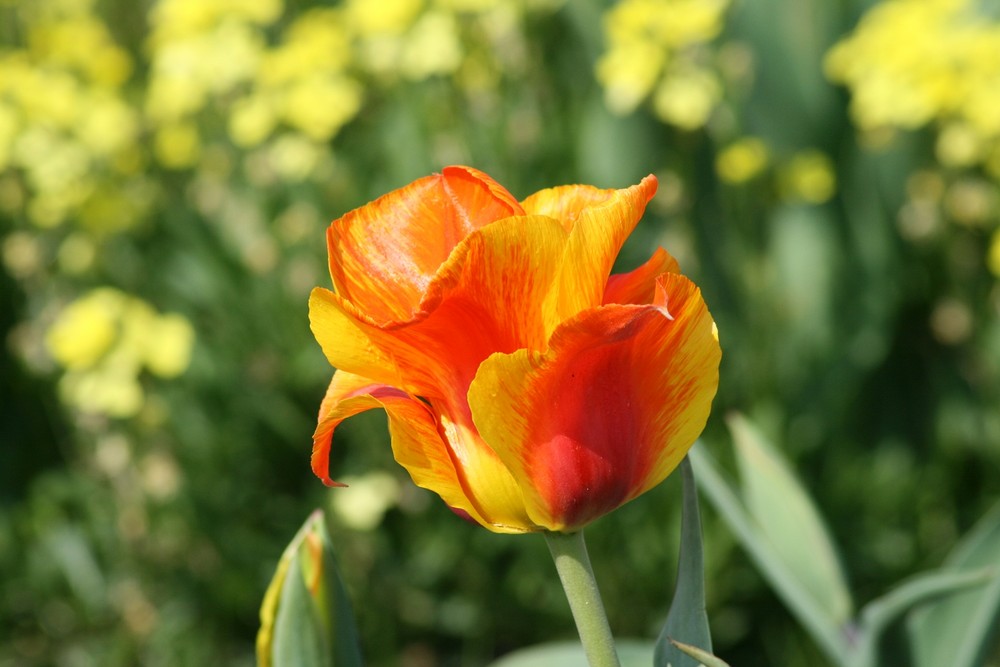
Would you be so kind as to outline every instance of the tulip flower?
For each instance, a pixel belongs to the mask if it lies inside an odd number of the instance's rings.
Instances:
[[[377,407],[387,412],[393,452],[417,485],[434,491],[455,511],[496,532],[575,531],[657,485],[676,467],[705,426],[717,385],[721,353],[715,325],[698,289],[662,248],[630,273],[611,275],[612,264],[657,189],[656,177],[648,176],[635,186],[616,190],[577,185],[545,189],[520,202],[489,176],[472,168],[455,166],[411,183],[333,221],[326,232],[333,289],[315,288],[310,299],[310,325],[329,362],[337,369],[321,404],[312,455],[312,469],[327,485],[336,485],[328,470],[333,431],[347,417]]]

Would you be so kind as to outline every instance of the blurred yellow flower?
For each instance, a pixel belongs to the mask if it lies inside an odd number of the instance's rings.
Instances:
[[[662,48],[650,40],[636,39],[621,45],[606,53],[597,64],[596,77],[605,89],[605,101],[610,110],[619,114],[631,113],[649,94],[658,80],[666,57]]]
[[[290,181],[300,181],[308,178],[319,162],[324,150],[306,137],[295,133],[287,133],[276,138],[268,148],[267,152],[269,165],[282,179]]]
[[[463,51],[458,34],[458,27],[453,15],[445,12],[435,11],[426,13],[417,21],[410,32],[401,52],[401,67],[404,75],[415,80],[421,80],[437,74],[448,74],[457,70],[462,61]]]
[[[145,398],[139,379],[143,369],[164,378],[172,378],[182,373],[189,364],[195,336],[192,325],[179,314],[158,314],[147,302],[112,288],[97,288],[65,307],[46,332],[45,343],[53,359],[67,371],[60,380],[60,390],[65,401],[76,409],[119,417],[133,417],[143,406]]]
[[[155,132],[153,148],[155,157],[165,167],[172,169],[183,169],[193,166],[199,159],[201,148],[201,142],[197,126],[191,122],[182,122],[163,126]]]
[[[793,199],[800,199],[810,203],[817,204],[822,203],[830,199],[836,191],[836,178],[833,168],[833,164],[829,157],[817,150],[807,150],[793,156],[783,171],[783,184],[786,197]]]
[[[195,332],[189,321],[179,314],[165,314],[154,320],[145,340],[144,359],[148,370],[155,375],[165,378],[176,377],[185,371],[189,364],[195,336]]]
[[[948,167],[966,167],[971,166],[982,160],[983,138],[969,124],[962,122],[951,122],[942,129],[938,136],[935,148],[936,155],[941,164]]]
[[[385,472],[377,471],[358,476],[350,476],[343,478],[342,483],[346,485],[338,493],[330,495],[330,501],[334,512],[344,525],[357,531],[370,531],[378,527],[387,511],[399,503],[400,485],[395,477]]]
[[[770,158],[767,146],[761,139],[754,137],[744,137],[732,143],[720,152],[715,160],[716,172],[723,181],[732,184],[739,184],[749,181],[763,171],[768,164]]]
[[[347,77],[317,73],[311,76],[300,79],[296,84],[288,88],[283,104],[282,115],[290,126],[299,130],[316,141],[328,140],[348,121],[356,115],[360,108],[362,97],[362,88],[358,83]]]
[[[889,127],[913,129],[935,122],[943,125],[936,146],[937,158],[947,167],[971,167],[988,158],[991,148],[1000,142],[1000,54],[1000,23],[971,0],[887,0],[872,7],[862,18],[854,32],[836,44],[826,55],[825,68],[829,79],[846,85],[852,92],[851,114],[858,127],[867,132]]]
[[[259,144],[271,134],[276,126],[278,118],[273,105],[268,98],[262,95],[256,94],[241,99],[235,103],[229,117],[228,129],[229,135],[234,144],[242,148],[248,148]]]
[[[989,247],[987,259],[987,266],[991,273],[998,279],[1000,279],[1000,229],[993,231]]]
[[[354,31],[361,36],[369,36],[381,34],[392,34],[399,35],[409,28],[415,20],[423,5],[423,0],[381,0],[377,3],[370,0],[348,0],[345,4],[346,18]]]
[[[654,94],[653,105],[655,113],[663,120],[683,129],[693,130],[703,126],[707,121],[712,111],[721,98],[722,89],[714,74],[706,70],[689,70],[668,75],[663,78]]]
[[[654,110],[660,119],[685,129],[694,129],[703,126],[721,99],[721,87],[715,73],[704,64],[698,52],[721,32],[724,14],[729,4],[727,0],[622,0],[605,12],[603,25],[608,48],[596,65],[596,77],[604,88],[606,104],[614,113],[629,113],[652,94]]]
[[[66,307],[46,333],[46,345],[53,358],[61,365],[70,370],[91,368],[108,351],[118,336],[118,322],[125,300],[121,293],[108,289],[97,289]]]

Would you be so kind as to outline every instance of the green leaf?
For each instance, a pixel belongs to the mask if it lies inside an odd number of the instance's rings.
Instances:
[[[712,648],[709,625],[705,605],[703,551],[700,519],[694,474],[689,460],[686,456],[680,466],[683,483],[681,538],[677,577],[674,594],[664,627],[656,644],[653,664],[657,667],[698,667],[698,661],[690,657],[690,653],[678,647],[675,640],[680,640],[688,644],[711,652]]]
[[[942,569],[952,572],[966,572],[984,567],[992,570],[993,578],[987,585],[977,590],[957,594],[912,612],[908,623],[915,666],[920,667],[936,667],[943,664],[952,667],[975,667],[984,663],[990,652],[996,648],[995,640],[1000,632],[1000,574],[996,573],[1000,565],[1000,502],[998,502],[962,540],[949,556]]]
[[[336,563],[332,541],[325,521],[321,515],[318,520],[318,530],[323,543],[323,571],[327,574],[323,578],[326,590],[326,604],[321,607],[329,634],[335,667],[359,667],[363,664],[357,628],[350,599]]]
[[[301,553],[294,553],[289,564],[289,576],[285,577],[279,601],[279,610],[275,620],[273,642],[271,648],[272,664],[276,666],[287,665],[295,665],[303,667],[333,667],[332,657],[327,647],[322,627],[308,589],[303,578],[294,574],[301,568]]]
[[[833,543],[815,506],[779,453],[748,419],[736,413],[727,420],[734,442],[743,485],[745,503],[762,534],[772,545],[788,571],[827,614],[831,623],[841,626],[850,620],[852,612],[852,600]]]
[[[748,513],[728,482],[719,472],[711,456],[699,442],[688,453],[695,470],[697,483],[766,579],[789,609],[810,634],[833,664],[845,665],[849,648],[840,627],[832,621],[830,615],[791,572],[773,545],[763,534],[758,524]]]
[[[695,664],[699,667],[730,667],[726,662],[706,651],[694,646],[671,640],[672,645],[695,660]]]
[[[553,642],[517,650],[492,663],[490,667],[579,667],[588,663],[581,643],[575,642]],[[618,640],[616,645],[622,667],[647,667],[651,662],[654,650],[653,642],[634,640]]]
[[[867,604],[862,611],[858,642],[853,664],[859,667],[869,667],[878,664],[879,643],[883,634],[891,627],[908,611],[918,604],[953,595],[961,591],[987,583],[995,576],[991,570],[980,570],[971,572],[936,571],[922,574],[902,584],[887,594]]]
[[[258,667],[280,667],[284,665],[307,667],[356,667],[363,664],[351,605],[337,568],[332,545],[322,512],[317,510],[307,520],[286,549],[277,567],[275,575],[265,595],[261,610],[261,627],[257,641]]]

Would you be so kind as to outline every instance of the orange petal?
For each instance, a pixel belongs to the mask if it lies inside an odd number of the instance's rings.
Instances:
[[[368,334],[365,327],[346,311],[343,300],[327,289],[317,287],[312,290],[309,302],[310,327],[329,362],[338,369],[369,378],[375,382],[406,388],[399,375],[396,364],[391,354],[380,349]]]
[[[662,248],[657,248],[649,260],[629,273],[610,275],[604,293],[602,304],[616,303],[621,304],[647,304],[652,302],[655,295],[657,277],[664,273],[680,273],[678,262]]]
[[[600,305],[613,264],[624,242],[643,215],[646,205],[655,193],[657,186],[657,179],[651,175],[643,179],[640,184],[621,190],[601,190],[588,186],[565,186],[542,191],[527,198],[522,204],[526,211],[556,217],[570,233],[555,289],[550,294],[546,305],[547,327],[550,332],[559,324],[585,309]]]
[[[543,310],[545,298],[553,283],[567,236],[557,221],[541,217],[517,217],[497,222],[473,233],[459,244],[431,283],[418,313],[412,320],[378,327],[367,315],[339,295],[317,287],[310,300],[311,328],[333,366],[400,388],[435,401],[446,400],[445,412],[467,411],[464,395],[480,363],[495,351],[511,352],[522,347],[543,347],[547,340]]]
[[[487,448],[484,455],[478,434],[435,413],[432,406],[395,388],[373,382],[367,378],[337,370],[322,402],[317,426],[313,439],[312,470],[328,486],[342,486],[329,477],[329,457],[334,430],[345,418],[373,408],[384,408],[387,414],[394,458],[408,471],[416,485],[434,491],[452,508],[461,510],[477,522],[496,532],[524,532],[537,529],[527,517],[519,489],[510,474],[493,452]]]
[[[660,483],[678,464],[705,425],[718,384],[718,367],[721,355],[712,319],[696,286],[680,274],[661,275],[653,305],[607,305],[584,311],[556,331],[547,352],[520,350],[512,354],[496,354],[483,363],[468,392],[475,425],[520,483],[531,520],[549,530],[573,531]]]
[[[363,310],[375,321],[386,322],[411,318],[433,276],[455,246],[473,231],[497,220],[524,212],[516,200],[501,186],[484,173],[468,167],[447,167],[439,174],[428,176],[387,194],[331,223],[327,232],[331,276],[337,293]]]

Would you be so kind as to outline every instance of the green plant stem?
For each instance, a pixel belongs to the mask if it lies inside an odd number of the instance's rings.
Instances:
[[[566,533],[545,532],[545,537],[573,614],[580,638],[590,667],[620,667],[613,638],[590,562],[582,532]]]

